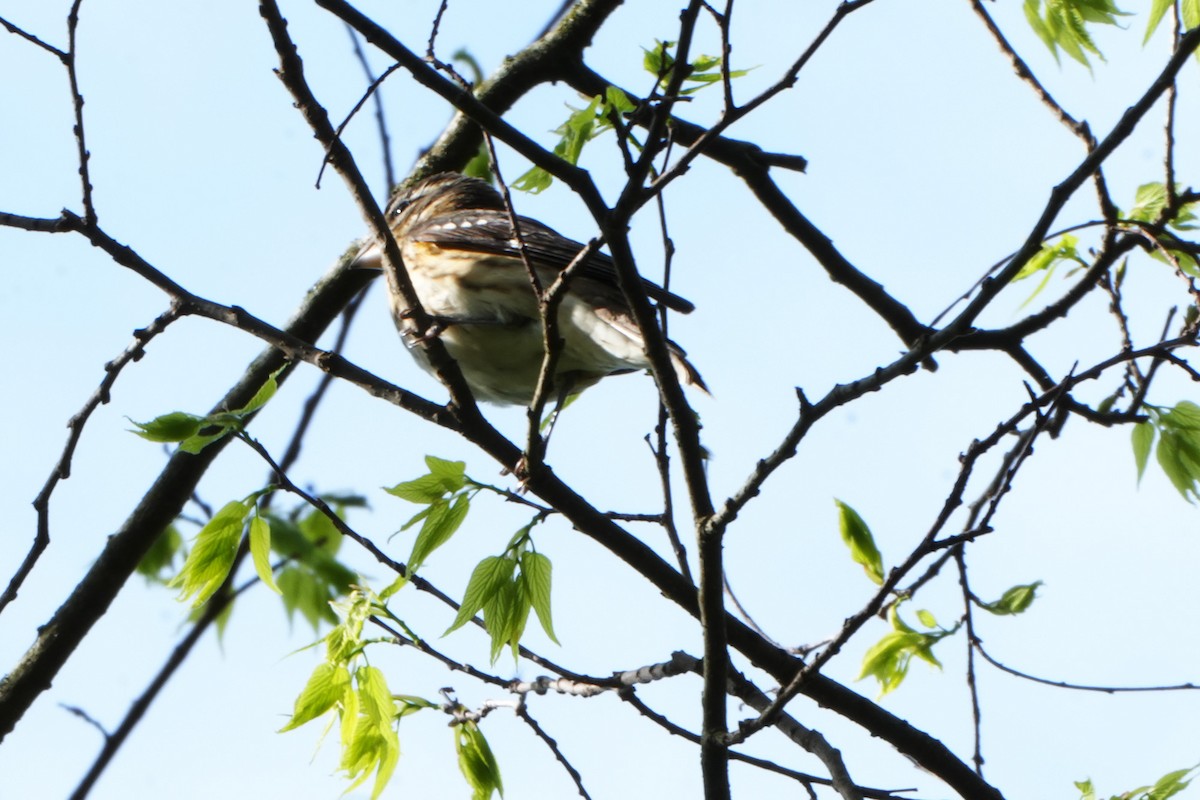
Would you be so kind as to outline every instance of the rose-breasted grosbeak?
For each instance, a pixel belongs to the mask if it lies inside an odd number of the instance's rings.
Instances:
[[[533,397],[544,356],[542,324],[534,291],[509,214],[499,193],[485,181],[453,173],[441,173],[420,181],[391,201],[387,214],[410,279],[425,311],[434,318],[440,339],[459,366],[476,399],[505,404],[528,404]],[[564,341],[554,377],[560,401],[610,375],[648,369],[643,340],[619,287],[610,256],[596,251],[572,275],[558,313],[559,333]],[[585,247],[533,219],[519,216],[516,221],[529,263],[536,271],[545,290]],[[391,296],[393,316],[407,346],[422,366],[429,368],[403,297]],[[668,341],[674,366],[682,382],[706,389],[702,380],[679,346]],[[689,313],[692,303],[644,279],[646,295],[672,310]],[[382,248],[376,243],[364,247],[354,261],[357,268],[380,269]]]

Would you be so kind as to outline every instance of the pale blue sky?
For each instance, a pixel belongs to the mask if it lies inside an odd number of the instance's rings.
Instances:
[[[879,2],[851,15],[787,93],[731,130],[731,135],[809,158],[809,171],[779,181],[849,257],[927,321],[1025,238],[1053,187],[1078,165],[1082,149],[1019,82],[967,4]],[[86,0],[80,30],[80,67],[99,218],[107,230],[192,291],[282,325],[313,282],[364,229],[336,175],[313,190],[321,152],[272,71],[276,58],[255,3]],[[1197,514],[1153,467],[1138,490],[1126,431],[1086,427],[1075,419],[1058,440],[1042,440],[996,519],[996,532],[969,551],[973,586],[985,598],[1038,578],[1047,585],[1024,618],[978,620],[992,653],[1035,674],[1083,683],[1156,685],[1198,679]],[[838,540],[833,498],[851,503],[872,526],[889,565],[901,560],[930,525],[957,472],[959,454],[1023,403],[1022,375],[999,355],[942,355],[938,373],[913,375],[825,419],[728,532],[729,578],[761,625],[789,645],[829,637],[874,591]],[[733,492],[794,421],[797,384],[814,398],[895,358],[900,342],[761,213],[738,180],[702,160],[666,197],[677,252],[673,287],[698,305],[670,328],[713,389],[713,398],[693,396],[713,458],[709,477],[718,500]],[[338,797],[336,741],[316,751],[320,724],[277,735],[315,662],[310,628],[288,626],[276,598],[258,590],[241,600],[222,647],[210,636],[172,682],[93,792],[93,798],[250,796]],[[167,306],[161,293],[75,238],[0,230],[0,324],[6,341],[0,566],[7,575],[27,550],[36,519],[30,506],[65,442],[65,426],[131,336]],[[163,451],[130,435],[126,419],[208,409],[261,347],[254,339],[214,323],[190,318],[153,343],[92,420],[51,509],[53,543],[15,605],[0,619],[0,670],[13,663],[163,466]],[[987,777],[1014,798],[1076,797],[1071,781],[1091,776],[1102,791],[1119,792],[1198,761],[1198,693],[1111,696],[1047,689],[980,668]],[[133,581],[0,752],[4,797],[65,797],[101,746],[96,732],[58,707],[76,704],[112,727],[182,634],[183,609],[167,591]],[[558,648],[531,629],[530,646],[579,670],[603,673],[668,659],[674,648],[700,652],[699,628],[563,523],[539,528],[537,546],[554,559]],[[373,510],[349,521],[382,543],[414,509],[374,488],[419,475],[425,453],[463,460],[477,479],[501,482],[496,466],[466,443],[345,386],[335,386],[292,477],[300,484],[368,492]],[[9,34],[0,39],[0,211],[46,216],[80,205],[65,71],[50,57]],[[699,796],[697,750],[659,730],[615,699],[545,697],[530,708],[581,771],[594,798]],[[554,435],[550,463],[602,509],[655,511],[658,480],[642,439],[656,419],[652,381],[631,375],[595,387],[565,414]],[[1110,62],[1059,67],[1026,27],[1017,3],[987,5],[1047,87],[1102,137],[1167,59],[1164,35],[1141,48],[1142,18],[1098,38]],[[772,83],[822,26],[836,3],[737,4],[733,66],[757,68],[734,85],[742,99]],[[961,637],[939,646],[944,672],[919,665],[884,705],[970,758],[971,730]],[[454,0],[440,32],[441,55],[466,46],[489,71],[539,29],[552,6]],[[339,119],[363,91],[342,24],[307,3],[282,4],[317,95]],[[856,781],[943,798],[949,791],[863,732],[801,698],[791,710],[842,750]],[[467,797],[444,720],[428,712],[403,721],[401,766],[386,796]],[[673,35],[678,4],[624,6],[589,50],[589,64],[631,89],[647,87],[640,47]],[[483,726],[500,760],[509,798],[571,797],[566,773],[520,723],[501,710]],[[477,559],[497,552],[527,518],[516,508],[488,502],[424,570],[443,589],[458,594]],[[372,289],[346,353],[364,367],[437,400],[445,394],[401,352],[380,287]],[[1031,348],[1056,375],[1112,354],[1120,346],[1099,296]],[[448,119],[441,102],[399,73],[385,85],[396,161],[401,172]],[[1139,345],[1153,341],[1169,306],[1186,300],[1166,268],[1143,259],[1131,265],[1127,296]],[[498,695],[409,652],[375,653],[395,691],[432,697],[447,684],[470,706]],[[1107,167],[1110,190],[1128,208],[1138,184],[1161,178],[1161,104]],[[266,470],[245,448],[230,447],[199,489],[217,505],[261,487]],[[255,434],[278,454],[317,373],[304,365],[255,424]],[[538,197],[518,196],[519,209],[583,240],[594,232],[582,206],[558,187]],[[508,117],[549,146],[572,92],[544,86]],[[422,51],[437,2],[363,3],[411,48]],[[67,3],[0,0],[0,15],[64,47]],[[700,681],[688,677],[640,689],[647,702],[697,729]],[[854,682],[862,654],[886,629],[875,623],[830,664],[828,674],[873,697],[875,685]],[[611,199],[620,182],[616,149],[605,139],[590,146],[584,162]],[[384,190],[373,128],[363,115],[347,136],[382,198]],[[656,220],[647,212],[633,229],[641,270],[652,278],[662,260]],[[738,797],[799,796],[785,780],[733,768]],[[949,572],[917,601],[947,623],[961,613],[956,584]],[[768,731],[749,750],[819,774],[821,765]],[[431,638],[450,622],[446,609],[406,596],[401,614]],[[1185,70],[1178,114],[1182,131],[1200,127],[1196,63]],[[1177,161],[1180,183],[1200,183],[1199,139],[1181,136]],[[484,638],[465,631],[438,644],[464,660],[486,662]],[[1196,396],[1193,385],[1168,372],[1150,398],[1165,405]],[[1016,320],[1029,286],[1000,298],[984,322]],[[683,110],[691,121],[712,121],[720,98],[711,90]],[[487,409],[506,434],[523,436],[523,411]],[[1063,225],[1095,217],[1088,190],[1059,219]],[[380,586],[389,576],[347,545],[347,558]],[[527,166],[501,149],[507,178]],[[698,49],[717,50],[711,25]],[[660,531],[643,532],[665,554]],[[1111,382],[1079,396],[1102,398]]]

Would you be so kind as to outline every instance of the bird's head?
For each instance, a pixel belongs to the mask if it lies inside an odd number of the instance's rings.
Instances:
[[[389,205],[388,212],[389,221],[393,229],[399,233],[412,228],[430,219],[463,210],[491,209],[503,210],[505,206],[499,193],[488,183],[480,179],[455,173],[446,172],[433,175],[417,182],[397,195]]]

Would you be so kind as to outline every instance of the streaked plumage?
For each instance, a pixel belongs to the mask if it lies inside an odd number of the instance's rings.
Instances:
[[[442,173],[419,182],[394,200],[387,211],[405,266],[424,309],[442,325],[439,337],[458,364],[477,399],[506,404],[528,404],[532,398],[543,359],[542,326],[534,293],[501,195],[486,182],[453,173]],[[556,387],[573,395],[609,375],[648,369],[642,339],[618,285],[610,256],[596,252],[573,276],[559,311],[559,331],[565,341],[556,372]],[[545,289],[584,247],[527,216],[516,218],[528,257]],[[422,366],[427,367],[402,298],[391,297],[393,314],[406,344]],[[648,281],[642,281],[648,296],[673,310],[690,313],[693,304]],[[703,381],[677,345],[670,343],[673,363],[681,380],[704,389]],[[377,269],[381,258],[378,243],[364,248],[355,265]]]

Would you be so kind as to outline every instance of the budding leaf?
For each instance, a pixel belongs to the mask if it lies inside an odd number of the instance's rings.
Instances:
[[[227,577],[234,561],[246,519],[252,508],[251,504],[241,501],[232,501],[219,510],[197,535],[187,559],[178,576],[172,581],[172,585],[181,587],[181,598],[193,597],[193,607],[199,607],[213,595]]]
[[[462,524],[469,510],[470,500],[466,494],[459,494],[452,504],[441,500],[430,506],[429,512],[425,517],[422,527],[415,541],[407,565],[410,572],[415,572],[432,552],[449,540]]]
[[[852,559],[863,567],[868,577],[877,585],[883,583],[883,569],[882,558],[867,525],[854,509],[839,500],[835,500],[839,513],[839,527],[842,538],[850,549]]]
[[[503,798],[503,788],[498,764],[482,732],[476,723],[468,721],[455,726],[455,743],[460,769],[472,790],[472,800],[488,800],[497,791]]]
[[[312,674],[307,684],[295,701],[292,719],[279,732],[289,731],[325,714],[341,701],[349,688],[350,676],[347,667],[326,662],[318,665]]]
[[[520,557],[521,576],[525,589],[544,631],[551,640],[558,643],[553,630],[551,611],[551,579],[552,565],[550,559],[539,553],[527,550]]]
[[[485,558],[477,565],[470,578],[458,613],[452,624],[443,635],[450,633],[470,621],[496,593],[499,588],[511,582],[511,577],[517,563],[511,559],[499,556],[490,556]]]
[[[260,579],[269,589],[277,594],[283,593],[275,581],[270,562],[270,552],[271,530],[268,521],[256,513],[251,520],[249,528],[249,548],[256,573]]]
[[[1044,583],[1039,580],[1030,584],[1014,586],[1006,591],[998,600],[991,603],[981,604],[984,609],[996,615],[1014,615],[1022,613],[1028,609],[1036,597],[1036,590]]]
[[[155,418],[145,423],[141,423],[131,420],[138,429],[134,432],[141,437],[150,441],[163,443],[180,442],[196,434],[203,425],[205,418],[183,412],[173,412]]]

